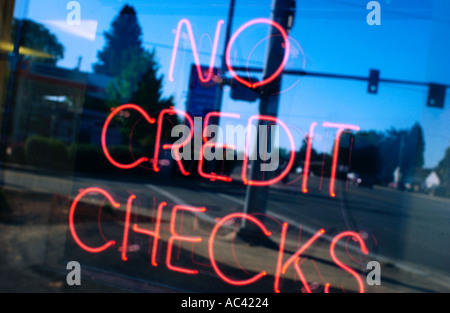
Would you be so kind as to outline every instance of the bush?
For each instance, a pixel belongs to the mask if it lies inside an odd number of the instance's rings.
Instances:
[[[5,213],[10,211],[11,209],[9,201],[5,192],[3,189],[0,189],[0,213]]]
[[[81,143],[71,145],[68,149],[69,160],[74,165],[74,169],[76,172],[88,174],[105,174],[134,176],[147,174],[149,173],[138,166],[136,168],[124,170],[116,167],[111,164],[106,157],[101,147],[91,144]],[[122,145],[115,146],[109,146],[108,151],[112,158],[117,162],[124,164],[128,164],[145,155],[142,151],[133,149],[133,157],[131,154],[128,146]]]
[[[33,166],[46,169],[66,170],[70,169],[70,164],[68,156],[68,151],[66,146],[62,141],[40,136],[31,136],[26,140],[25,147],[25,158],[27,164]]]
[[[74,170],[79,172],[96,173],[103,173],[108,170],[107,160],[101,148],[92,144],[79,143],[71,145],[68,150],[69,152],[69,158],[74,166]]]
[[[129,146],[121,145],[114,145],[110,147],[109,146],[108,150],[110,154],[117,162],[125,164],[133,162],[139,158],[143,156],[146,156],[146,154],[137,149],[133,149],[131,153]]]
[[[434,194],[435,196],[444,197],[450,198],[450,188],[446,188],[442,186],[439,187],[435,189]]]

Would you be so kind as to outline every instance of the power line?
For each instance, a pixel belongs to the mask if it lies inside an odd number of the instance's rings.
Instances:
[[[285,70],[281,73],[287,75],[302,76],[306,76],[327,78],[340,79],[354,80],[361,81],[369,81],[369,77],[363,76],[351,75],[335,74],[327,73],[313,72],[302,70]],[[391,83],[396,84],[401,84],[421,86],[429,86],[430,83],[421,82],[405,80],[393,79],[383,78],[379,78],[379,82]],[[262,73],[263,70],[261,68],[249,67],[232,67],[236,71],[255,72]],[[449,89],[450,85],[442,85]]]

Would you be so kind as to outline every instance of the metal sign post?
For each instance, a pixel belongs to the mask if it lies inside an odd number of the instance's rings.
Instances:
[[[263,75],[264,79],[276,72],[283,60],[285,53],[284,42],[277,29],[272,26],[270,32],[265,64]],[[277,79],[266,86],[261,91],[259,110],[260,115],[275,117],[278,115],[279,97],[279,92],[281,88],[281,82],[282,74]],[[266,213],[266,209],[269,190],[268,186],[256,186],[248,185],[246,192],[244,208],[244,214]],[[271,19],[277,23],[288,32],[292,26],[295,10],[295,1],[289,0],[273,0],[272,7],[272,14]],[[243,219],[239,232],[240,237],[255,243],[262,243],[261,240],[266,241],[259,235],[260,231],[251,223],[247,223]],[[268,179],[274,172],[263,172],[260,170],[263,163],[261,159],[256,156],[256,160],[249,162],[251,165],[249,171],[251,180],[261,180],[264,174],[264,179]],[[269,122],[259,120],[257,127],[259,133],[259,126],[267,127],[270,129]],[[273,138],[268,131],[267,142],[268,147],[266,151],[271,151],[273,144],[268,138]],[[256,141],[258,142],[259,134]]]

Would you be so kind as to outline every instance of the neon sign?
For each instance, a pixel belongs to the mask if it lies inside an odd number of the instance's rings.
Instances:
[[[276,183],[282,180],[291,170],[295,157],[295,143],[291,132],[288,127],[283,121],[276,117],[259,115],[253,115],[248,120],[241,178],[244,185],[263,186],[268,186]],[[111,121],[120,111],[131,109],[138,111],[145,119],[150,124],[155,124],[155,119],[151,117],[140,107],[134,104],[125,104],[114,109],[107,118],[103,128],[101,141],[103,151],[108,161],[114,166],[121,169],[131,169],[139,165],[144,162],[151,162],[154,171],[158,172],[160,168],[160,149],[171,150],[179,168],[181,173],[186,176],[190,174],[184,167],[179,151],[182,148],[187,146],[192,140],[194,136],[194,121],[186,112],[172,108],[162,110],[158,116],[157,127],[153,158],[142,157],[129,164],[123,164],[116,161],[109,154],[106,141],[107,131]],[[252,126],[255,121],[266,121],[281,126],[289,142],[289,159],[287,164],[281,173],[274,177],[268,180],[253,181],[248,179],[247,169],[249,164],[249,155],[252,132]],[[201,135],[203,141],[199,150],[200,159],[197,169],[200,176],[211,181],[218,180],[226,182],[231,182],[232,178],[215,173],[205,173],[203,169],[204,150],[214,148],[231,149],[236,150],[236,145],[225,144],[214,142],[215,138],[208,140],[208,126],[211,126],[210,121],[211,117],[217,116],[228,117],[238,119],[241,115],[234,113],[210,112],[205,118],[205,124],[203,127]],[[189,125],[188,135],[179,143],[161,145],[161,138],[163,118],[166,114],[172,115],[177,114],[183,116]],[[335,182],[339,152],[339,144],[341,135],[346,131],[359,131],[359,126],[355,125],[325,122],[321,125],[326,128],[337,128],[334,145],[330,182],[329,193],[331,197],[335,197]],[[307,185],[311,154],[313,135],[317,122],[313,122],[310,126],[310,128],[307,138],[307,145],[301,189],[304,194],[308,192]]]
[[[228,70],[232,77],[245,86],[253,89],[268,84],[277,78],[283,70],[289,58],[290,46],[289,39],[287,34],[283,27],[273,20],[262,18],[256,18],[240,26],[231,37],[227,45],[225,59]],[[277,29],[280,33],[284,42],[284,57],[278,69],[268,77],[259,82],[252,83],[239,76],[235,71],[231,63],[231,48],[239,35],[246,29],[256,24],[267,24]],[[221,26],[223,25],[224,21],[220,20],[217,24],[214,41],[212,49],[209,68],[206,77],[203,77],[199,56],[190,21],[186,19],[182,19],[178,24],[175,39],[169,72],[169,81],[174,81],[173,74],[182,25],[186,25],[190,42],[199,79],[202,83],[206,83],[212,79],[213,75],[214,60],[216,55]]]
[[[158,120],[158,126],[156,138],[155,148],[153,162],[153,168],[155,172],[159,171],[158,163],[160,146],[163,118],[165,114],[172,114],[172,115],[177,113],[183,115],[187,120],[190,126],[190,131],[188,136],[182,143],[178,144],[167,144],[163,145],[162,149],[171,149],[174,153],[176,162],[177,162],[180,169],[183,175],[189,175],[189,173],[185,170],[183,165],[179,156],[179,149],[186,145],[192,138],[194,133],[194,125],[193,121],[189,115],[183,111],[179,110],[169,109],[163,109],[159,115]]]
[[[120,112],[128,109],[132,109],[137,111],[145,118],[148,123],[153,124],[155,123],[155,120],[148,115],[142,108],[134,104],[126,104],[120,106],[113,110],[106,120],[102,130],[101,141],[103,151],[106,157],[110,163],[116,167],[123,169],[130,169],[135,167],[143,162],[149,161],[147,157],[143,157],[137,160],[130,164],[122,164],[114,160],[109,153],[107,147],[106,140],[107,130],[112,119]]]
[[[152,117],[140,106],[131,103],[122,105],[112,110],[104,124],[101,135],[102,150],[107,160],[115,167],[125,170],[134,168],[145,162],[151,163],[154,172],[160,172],[160,150],[171,150],[180,172],[186,176],[190,175],[183,165],[180,149],[184,150],[194,137],[194,121],[188,113],[172,108],[162,110],[157,117]],[[289,57],[289,41],[286,31],[276,22],[266,19],[254,19],[242,25],[230,39],[226,51],[226,64],[230,73],[236,80],[250,88],[258,88],[275,80],[281,73]],[[277,117],[261,115],[253,115],[248,119],[241,178],[243,185],[262,186],[269,186],[277,183],[289,174],[295,159],[295,143],[289,127]],[[185,242],[194,245],[207,241],[207,252],[208,264],[219,278],[226,283],[235,286],[244,286],[254,284],[268,275],[269,269],[260,271],[247,278],[239,280],[231,277],[219,264],[217,250],[217,233],[226,225],[235,220],[243,220],[254,225],[267,238],[275,235],[256,216],[235,212],[218,219],[209,233],[209,237],[195,236],[187,236],[175,228],[177,219],[188,211],[196,216],[207,212],[207,207],[196,207],[178,204],[174,206],[171,211],[165,259],[165,266],[172,271],[188,275],[196,275],[200,272],[193,265],[200,265],[192,260],[193,267],[181,267],[173,256],[175,242]],[[276,71],[260,82],[251,83],[238,76],[231,65],[230,51],[237,37],[246,29],[256,24],[267,24],[275,28],[280,32],[284,42],[284,59]],[[153,157],[141,157],[128,164],[117,162],[109,153],[107,142],[108,129],[114,117],[128,110],[138,111],[148,124],[156,124],[157,129]],[[289,143],[289,158],[283,170],[269,180],[250,180],[247,173],[252,135],[252,124],[262,122],[280,125]],[[135,223],[131,225],[133,202],[138,198],[132,193],[126,201],[123,225],[122,242],[119,249],[122,261],[127,263],[128,257],[130,232],[147,236],[153,239],[150,253],[150,262],[153,267],[159,267],[157,256],[159,248],[162,244],[161,228],[163,211],[167,209],[167,202],[160,202],[155,213],[152,230],[144,228]],[[272,265],[274,274],[273,289],[276,293],[281,292],[280,281],[290,267],[294,269],[307,293],[313,292],[302,270],[300,260],[306,250],[315,244],[326,233],[325,229],[320,229],[290,256],[285,260],[285,251],[286,239],[289,223],[280,223],[281,230],[276,263]],[[87,244],[80,238],[74,219],[77,207],[81,200],[89,195],[101,195],[116,209],[121,206],[108,191],[94,186],[80,191],[74,199],[69,211],[69,230],[76,244],[88,253],[99,253],[118,245],[117,241],[105,239],[105,243],[94,247]],[[200,155],[197,171],[200,176],[211,181],[219,180],[228,183],[232,181],[231,177],[212,173],[206,173],[203,169],[203,161],[206,149],[216,148],[238,150],[235,145],[221,143],[213,139],[208,140],[209,134],[210,119],[214,117],[225,117],[240,120],[240,115],[236,113],[210,112],[205,116],[205,123],[201,131],[201,147],[197,147]],[[178,24],[169,72],[169,80],[174,81],[173,74],[181,29],[185,25],[190,40],[199,78],[203,82],[209,82],[213,77],[212,73],[221,28],[223,21],[217,23],[209,69],[205,77],[202,71],[191,25],[187,19],[183,19]],[[355,280],[361,293],[365,291],[361,276],[337,257],[335,251],[337,243],[345,237],[352,238],[359,243],[361,253],[367,255],[369,252],[361,236],[357,232],[345,231],[332,238],[329,248],[330,256],[335,265],[351,275]],[[165,115],[176,115],[182,115],[189,126],[189,134],[173,144],[161,144],[162,128]],[[326,128],[337,128],[333,151],[333,156],[329,190],[330,196],[335,197],[335,183],[340,137],[344,131],[359,131],[359,126],[326,122],[321,125]],[[319,123],[314,122],[309,126],[301,191],[307,193],[308,177],[314,131]],[[325,282],[323,291],[328,293],[330,289],[330,282]]]
[[[267,84],[271,82],[279,76],[283,70],[288,60],[289,56],[289,52],[290,46],[288,36],[285,30],[277,23],[269,19],[259,18],[250,21],[241,26],[233,35],[230,40],[227,46],[226,53],[226,63],[228,70],[233,77],[239,82],[244,85],[250,88],[255,88],[260,87]],[[280,65],[277,70],[268,77],[261,81],[255,83],[251,83],[238,76],[234,70],[231,64],[231,48],[234,42],[239,35],[247,28],[253,25],[262,23],[270,25],[275,28],[280,32],[282,37],[284,41],[284,56],[282,61]]]
[[[208,255],[211,266],[217,276],[229,285],[242,286],[253,284],[267,275],[267,271],[261,271],[249,278],[237,280],[230,277],[218,266],[215,248],[216,236],[219,230],[230,221],[238,219],[243,219],[254,224],[260,229],[264,236],[270,237],[274,234],[259,220],[254,216],[243,213],[232,213],[220,219],[212,229],[208,239],[200,236],[183,236],[175,228],[178,211],[186,211],[201,214],[207,211],[207,207],[196,207],[181,205],[176,205],[172,208],[169,228],[170,236],[167,241],[166,266],[169,270],[190,275],[197,275],[199,270],[173,265],[172,260],[173,245],[175,241],[181,241],[193,243],[201,243],[204,239],[208,240]],[[299,263],[300,257],[310,247],[325,233],[325,229],[320,229],[293,254],[287,260],[283,261],[285,252],[284,248],[289,224],[285,221],[282,226],[273,285],[274,293],[280,293],[280,280],[290,266],[293,266],[307,292],[311,292],[310,288]],[[80,239],[77,233],[74,221],[77,205],[81,199],[89,194],[99,194],[103,196],[116,208],[121,207],[107,191],[100,188],[86,188],[76,197],[70,209],[69,220],[69,229],[77,245],[84,250],[90,253],[100,253],[117,244],[114,240],[109,240],[103,245],[96,247],[89,246]],[[356,272],[337,257],[335,251],[337,243],[346,236],[352,238],[360,244],[361,253],[368,255],[369,252],[360,234],[352,231],[344,231],[335,236],[332,240],[329,249],[330,256],[337,266],[354,277],[360,292],[364,292],[364,285],[362,279]],[[135,223],[132,228],[134,232],[150,236],[153,240],[151,255],[151,264],[155,267],[159,266],[156,260],[156,252],[160,243],[161,233],[161,219],[162,211],[167,204],[166,202],[161,202],[158,207],[155,224],[153,231],[142,229]],[[121,258],[125,263],[128,259],[126,255],[130,225],[131,205],[136,196],[131,194],[127,201],[121,249]],[[330,284],[326,282],[324,292],[328,292]]]
[[[329,191],[331,197],[335,197],[335,194],[334,189],[336,172],[337,164],[338,153],[340,138],[345,129],[349,129],[357,131],[361,130],[360,129],[358,125],[339,124],[326,122],[322,125],[325,127],[331,127],[338,128],[338,130],[336,134],[333,152],[332,170],[331,174]]]
[[[199,79],[203,84],[211,80],[213,74],[214,60],[216,55],[220,31],[221,27],[225,22],[221,19],[217,24],[215,37],[213,45],[213,49],[211,55],[209,70],[205,79],[203,76],[203,71],[201,70],[201,66],[199,56],[195,42],[193,33],[190,21],[186,19],[182,19],[178,24],[173,50],[169,72],[169,81],[174,81],[173,74],[178,47],[179,39],[180,41],[181,28],[183,24],[186,25],[191,45],[198,74]]]

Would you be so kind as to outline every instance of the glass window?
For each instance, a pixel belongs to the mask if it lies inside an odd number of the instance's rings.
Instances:
[[[2,0],[0,23],[0,163],[0,228],[1,233],[0,292],[34,292],[111,291],[247,293],[338,293],[449,292],[450,223],[450,113],[449,2],[436,0],[422,1],[246,0],[187,1],[45,0]]]

